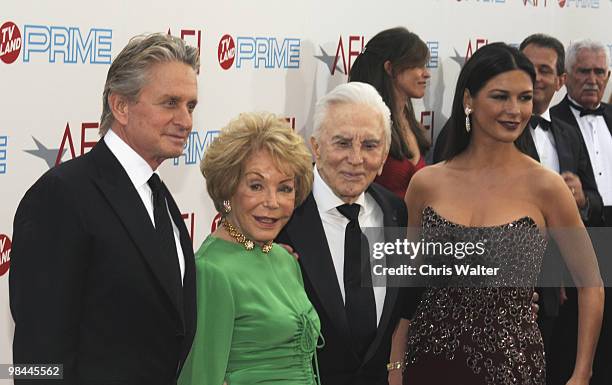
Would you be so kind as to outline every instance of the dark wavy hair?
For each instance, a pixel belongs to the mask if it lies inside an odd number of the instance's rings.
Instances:
[[[536,76],[534,67],[527,57],[517,49],[501,42],[497,42],[485,46],[477,50],[465,64],[459,75],[453,101],[451,115],[447,124],[448,135],[445,139],[445,144],[442,160],[449,160],[464,151],[469,143],[470,135],[465,128],[465,121],[466,117],[463,104],[464,91],[467,89],[472,97],[476,96],[489,80],[500,74],[514,70],[520,70],[528,74],[534,84]]]
[[[429,149],[430,144],[425,136],[419,128],[419,123],[415,117],[412,101],[408,101],[403,111],[397,111],[393,89],[393,77],[388,74],[384,67],[384,63],[389,60],[394,74],[409,68],[422,67],[428,62],[429,52],[427,45],[415,34],[402,27],[398,27],[381,31],[369,40],[363,53],[359,55],[351,67],[349,75],[349,82],[354,81],[368,83],[375,87],[391,111],[392,126],[390,156],[397,159],[407,158],[411,159],[413,155],[409,150],[407,143],[397,123],[399,114],[404,114],[416,138],[421,152],[425,152]]]

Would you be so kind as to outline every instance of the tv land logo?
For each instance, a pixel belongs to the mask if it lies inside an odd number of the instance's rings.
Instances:
[[[7,273],[9,269],[10,265],[11,239],[5,234],[0,234],[0,277]]]
[[[199,164],[203,157],[206,150],[217,136],[220,134],[220,130],[199,131],[195,130],[190,132],[181,155],[173,159],[173,166],[181,166],[181,160],[184,165],[192,165]]]
[[[9,64],[14,63],[22,51],[22,62],[27,63],[32,61],[41,62],[73,64],[77,63],[88,64],[111,64],[112,38],[113,30],[105,28],[85,28],[70,26],[54,26],[27,24],[23,26],[22,31],[14,22],[6,21],[0,28],[0,59],[5,63]]]
[[[230,34],[226,34],[221,37],[218,47],[218,62],[222,69],[229,70],[233,65],[237,69],[241,69],[247,66],[256,69],[298,69],[300,65],[301,43],[300,39],[296,38],[258,37],[240,36],[235,39]]]
[[[0,26],[0,60],[7,64],[11,64],[18,58],[22,45],[22,39],[20,30],[12,21],[8,21]]]
[[[188,44],[194,47],[197,47],[199,53],[201,53],[202,30],[194,29],[179,29],[179,35],[173,35],[171,29],[171,28],[168,28],[167,33],[168,35],[180,37],[183,40]]]
[[[6,173],[7,165],[7,155],[8,141],[8,137],[6,136],[0,136],[0,174],[4,174]]]

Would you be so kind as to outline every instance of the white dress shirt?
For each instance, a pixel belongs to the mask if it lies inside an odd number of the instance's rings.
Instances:
[[[110,150],[117,159],[128,175],[140,197],[148,213],[154,227],[155,225],[153,210],[153,195],[151,189],[147,183],[154,172],[146,161],[118,136],[111,128],[105,135],[103,139]],[[185,268],[185,264],[184,255],[181,247],[178,228],[172,219],[168,210],[168,214],[171,220],[174,236],[181,276],[181,282],[183,281]]]
[[[580,118],[580,112],[570,104],[570,109],[574,115],[579,126],[588,151],[598,191],[602,198],[604,206],[612,206],[612,136],[603,116],[597,115],[586,115]],[[581,105],[572,99],[568,97],[574,104]]]
[[[559,160],[554,137],[551,129],[545,131],[538,123],[538,127],[531,127],[530,132],[532,136],[541,164],[557,173],[560,172]],[[550,123],[551,121],[549,109],[548,109],[539,116]]]
[[[313,196],[317,205],[320,217],[322,222],[335,270],[343,301],[345,301],[344,279],[343,275],[344,271],[344,252],[345,230],[349,220],[338,211],[335,207],[345,204],[322,179],[315,165],[314,171]],[[382,228],[384,224],[383,219],[383,213],[381,209],[374,199],[368,194],[362,193],[355,203],[361,206],[358,218],[359,222],[361,228],[372,227]],[[380,321],[384,304],[386,291],[386,287],[373,287],[374,296],[376,305],[376,312],[377,326]],[[382,239],[376,239],[375,241],[385,241]]]

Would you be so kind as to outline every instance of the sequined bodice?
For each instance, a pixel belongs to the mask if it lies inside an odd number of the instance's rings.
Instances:
[[[423,361],[459,361],[469,368],[475,383],[502,385],[507,384],[543,384],[545,373],[544,355],[541,336],[534,319],[530,303],[546,244],[535,223],[531,218],[525,217],[503,225],[490,227],[468,227],[450,222],[428,207],[423,212],[422,226],[425,240],[450,241],[485,241],[485,254],[465,258],[460,262],[473,264],[478,263],[499,267],[501,273],[493,276],[453,276],[433,281],[435,286],[426,289],[409,330],[406,358],[407,370]]]

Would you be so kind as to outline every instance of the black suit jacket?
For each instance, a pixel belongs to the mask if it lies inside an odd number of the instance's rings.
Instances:
[[[551,107],[551,131],[555,142],[556,150],[559,162],[560,173],[568,171],[577,175],[581,182],[583,191],[589,202],[589,208],[583,220],[586,226],[596,226],[601,224],[602,220],[602,200],[597,190],[597,186],[595,180],[586,146],[579,131],[570,125],[554,113]],[[529,131],[530,127],[529,124],[517,140],[517,147],[530,156],[539,162],[540,160],[532,135]]]
[[[387,374],[386,365],[389,360],[392,333],[400,317],[410,313],[416,301],[412,296],[417,295],[415,290],[401,289],[394,287],[387,287],[383,310],[375,338],[362,361],[353,349],[343,302],[328,243],[324,230],[314,197],[311,193],[302,205],[296,208],[291,219],[277,238],[277,242],[289,244],[297,251],[307,294],[317,311],[320,318],[325,346],[317,352],[322,385],[378,385],[387,384]],[[393,194],[379,185],[374,184],[367,190],[382,209],[385,227],[405,227],[407,223],[407,214],[405,204]]]
[[[161,254],[154,228],[140,197],[122,166],[101,139],[89,153],[49,170],[25,194],[15,214],[10,277],[10,305],[15,324],[13,354],[15,363],[47,363],[64,364],[64,384],[172,384],[190,348],[196,326],[194,261],[192,245],[178,208],[168,192],[168,205],[174,222],[180,230],[180,238],[185,260],[184,286],[168,264],[177,262]]]

